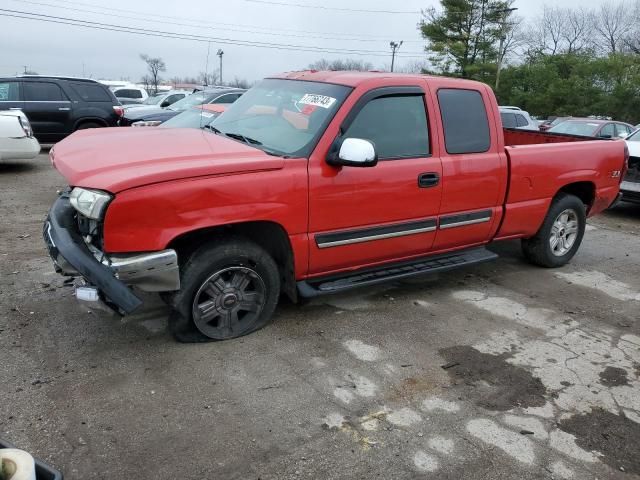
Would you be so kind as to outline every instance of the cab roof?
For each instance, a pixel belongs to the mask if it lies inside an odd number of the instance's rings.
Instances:
[[[342,85],[355,87],[367,81],[374,80],[379,80],[387,78],[404,78],[408,80],[422,81],[426,78],[436,78],[432,76],[421,74],[406,74],[372,71],[363,72],[353,71],[327,71],[306,70],[302,71],[285,72],[270,78],[312,81]],[[462,82],[468,82],[468,80],[459,80]]]

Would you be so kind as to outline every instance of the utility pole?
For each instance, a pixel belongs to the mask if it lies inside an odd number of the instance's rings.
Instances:
[[[210,46],[210,42],[208,42],[207,54],[206,59],[205,69],[204,82],[203,82],[205,87],[207,86],[208,82],[208,68],[209,62]]]
[[[24,69],[24,74],[26,75],[28,70],[28,66],[24,65],[23,67]]]
[[[390,45],[390,46],[392,50],[392,55],[391,72],[395,71],[394,70],[395,58],[397,50],[402,46],[403,42],[403,41],[398,42],[392,41],[391,40]]]
[[[223,83],[223,78],[222,74],[223,70],[222,71],[223,63],[223,57],[224,53],[222,49],[219,49],[217,53],[220,59],[220,73],[219,71],[220,85],[224,84]]]
[[[500,36],[500,41],[499,46],[497,67],[496,76],[495,91],[497,91],[499,87],[500,81],[500,75],[502,67],[504,54],[504,45],[506,38],[507,19],[510,14],[519,9],[514,7],[515,8],[508,8],[496,11],[495,13],[501,14],[503,15]]]

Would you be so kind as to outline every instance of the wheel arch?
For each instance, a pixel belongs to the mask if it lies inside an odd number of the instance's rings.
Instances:
[[[590,181],[579,181],[565,185],[559,189],[554,198],[563,193],[573,195],[580,199],[586,207],[587,213],[594,204],[596,193],[596,187],[594,183]]]
[[[271,221],[253,221],[234,224],[202,228],[181,234],[170,241],[166,248],[175,249],[181,264],[203,245],[224,237],[236,235],[244,237],[265,249],[275,261],[280,271],[282,290],[292,301],[297,302],[297,291],[295,279],[295,260],[292,246],[287,232],[281,224]]]
[[[76,131],[82,124],[91,123],[96,123],[102,126],[103,127],[108,127],[108,126],[107,122],[103,119],[98,117],[83,117],[75,122],[73,129],[73,131]]]

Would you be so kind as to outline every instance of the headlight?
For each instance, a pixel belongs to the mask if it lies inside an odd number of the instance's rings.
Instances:
[[[102,219],[103,214],[108,202],[112,199],[111,195],[105,192],[75,187],[70,194],[70,203],[78,212],[91,219],[98,220]]]
[[[133,127],[154,127],[159,125],[163,122],[159,121],[137,121],[132,124]]]

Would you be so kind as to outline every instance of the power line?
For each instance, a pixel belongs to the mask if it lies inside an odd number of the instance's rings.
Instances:
[[[256,30],[265,30],[269,32],[275,32],[276,35],[282,35],[282,32],[291,32],[301,34],[300,37],[309,39],[308,34],[326,35],[348,37],[340,40],[348,40],[352,38],[365,38],[375,40],[386,40],[387,36],[370,35],[364,34],[352,35],[347,33],[335,32],[326,32],[280,28],[276,29],[257,25],[250,25],[234,23],[216,22],[203,21],[203,20],[190,17],[170,16],[147,12],[109,7],[102,7],[98,5],[82,2],[70,0],[58,0],[62,3],[87,7],[96,8],[103,10],[107,10],[107,12],[95,12],[97,13],[112,14],[114,11],[134,14],[145,18],[137,18],[134,20],[147,20],[152,17],[190,22],[202,25],[219,27],[219,25],[235,27],[241,27]],[[28,0],[12,0],[17,2],[36,3]],[[58,7],[69,9],[67,6],[55,5]],[[188,27],[193,25],[184,25]]]
[[[303,34],[290,34],[279,32],[273,32],[242,29],[226,27],[215,27],[216,29],[221,30],[243,33],[248,33],[260,35],[279,36],[284,36],[297,38],[320,39],[326,40],[347,41],[375,43],[384,41],[381,39],[365,39],[354,37],[332,37]],[[89,13],[124,19],[177,26],[210,30],[213,27],[186,24],[173,21],[149,19],[150,18],[139,18],[130,16],[79,8],[73,8],[64,6],[64,10],[85,13]],[[29,0],[12,0],[17,2],[41,6],[56,8],[60,8],[60,5],[37,1]],[[420,41],[410,41],[406,43],[423,43]],[[80,3],[78,2],[68,2],[71,3]],[[140,15],[144,14],[140,11]]]
[[[66,17],[62,17],[0,8],[0,12],[9,12],[0,14],[0,16],[33,20],[44,22],[76,26],[93,29],[135,34],[145,36],[157,37],[204,42],[214,41],[223,44],[263,48],[311,52],[315,53],[348,54],[362,56],[387,56],[385,52],[370,50],[336,49],[290,44],[283,44],[215,37],[208,37],[197,35],[154,30],[95,22]],[[421,58],[424,56],[414,57],[404,54],[402,58]]]
[[[331,7],[320,5],[314,5],[295,3],[289,3],[277,1],[263,0],[243,0],[247,2],[290,7],[306,8],[338,11],[358,13],[370,13],[393,14],[420,14],[420,11],[408,11],[386,10],[359,9],[338,7]]]

